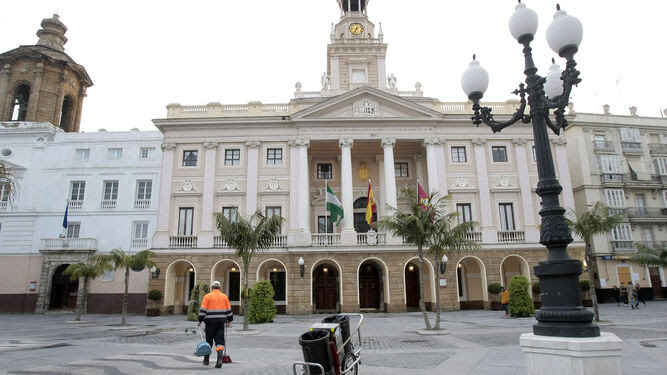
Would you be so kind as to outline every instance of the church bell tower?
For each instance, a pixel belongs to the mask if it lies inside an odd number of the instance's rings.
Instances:
[[[387,89],[385,61],[387,46],[383,41],[383,35],[381,25],[376,35],[375,26],[368,18],[367,11],[369,0],[337,0],[341,13],[340,21],[336,25],[332,25],[331,41],[327,49],[327,72],[331,80],[331,90],[336,91],[347,91],[363,86],[369,86],[381,89]]]

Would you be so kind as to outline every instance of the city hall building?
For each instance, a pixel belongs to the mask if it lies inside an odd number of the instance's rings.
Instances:
[[[533,267],[546,257],[546,249],[539,243],[540,199],[535,192],[538,176],[531,125],[516,125],[495,135],[486,127],[476,128],[471,122],[471,102],[442,102],[425,94],[418,82],[410,92],[397,89],[394,75],[387,76],[385,56],[388,47],[381,30],[368,18],[368,0],[339,0],[341,19],[332,29],[321,91],[304,91],[298,82],[292,99],[284,103],[167,105],[167,117],[153,122],[164,135],[157,224],[152,244],[160,271],[150,277],[147,288],[164,291],[163,312],[181,313],[188,303],[189,293],[196,283],[219,280],[237,308],[243,279],[241,261],[219,236],[213,213],[250,216],[259,209],[267,216],[279,215],[286,219],[281,233],[270,250],[253,256],[249,272],[250,287],[260,280],[270,280],[275,290],[275,299],[280,312],[296,314],[330,311],[376,311],[399,312],[418,308],[419,286],[417,249],[386,232],[370,233],[365,218],[369,178],[378,204],[378,218],[389,214],[388,206],[405,209],[412,203],[402,192],[405,186],[416,190],[418,182],[427,190],[449,195],[448,210],[461,212],[460,219],[477,221],[480,227],[471,237],[481,245],[478,251],[447,255],[446,286],[434,288],[440,276],[430,255],[423,264],[425,304],[434,309],[437,292],[445,309],[487,308],[494,296],[490,296],[486,287],[495,281],[507,286],[512,275],[524,275],[536,283]],[[575,207],[564,137],[552,136],[550,143],[562,189],[561,202],[564,207]],[[340,226],[332,225],[325,208],[325,183],[341,199],[345,216]],[[511,116],[520,103],[488,103],[498,118]],[[569,248],[571,256],[583,260],[583,242],[574,242]],[[304,259],[304,273],[300,273],[299,258]]]

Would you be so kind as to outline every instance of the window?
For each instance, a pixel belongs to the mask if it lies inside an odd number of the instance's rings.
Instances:
[[[354,84],[362,84],[366,83],[366,71],[362,69],[353,69],[352,72],[351,79],[352,77],[351,82]]]
[[[535,164],[537,160],[536,151],[536,147],[534,146],[532,146],[532,153],[533,161]]]
[[[326,215],[328,216],[318,216],[318,233],[333,233],[333,224],[330,218],[330,216]]]
[[[103,275],[101,277],[101,281],[108,282],[109,282],[113,281],[114,277],[114,271],[112,270],[105,270]]]
[[[84,199],[85,187],[85,181],[73,181],[71,184],[71,191],[70,200],[73,201],[83,201]]]
[[[134,224],[133,239],[147,239],[148,237],[148,222],[135,222]]]
[[[150,180],[140,180],[142,181],[137,181],[137,190],[136,199],[139,200],[150,200],[152,195],[152,181]]]
[[[409,177],[408,172],[408,163],[395,163],[395,177],[402,177],[406,178]]]
[[[282,149],[280,148],[271,148],[267,149],[267,164],[270,165],[278,165],[282,164]]]
[[[197,166],[198,152],[197,150],[187,150],[183,151],[183,166]]]
[[[599,159],[599,164],[601,173],[621,173],[621,165],[619,156],[615,155],[600,155],[598,161]]]
[[[506,147],[504,146],[492,146],[492,150],[493,162],[506,162],[508,161]]]
[[[230,150],[225,150],[225,166],[239,166],[240,164],[240,149],[228,149]]]
[[[632,241],[632,233],[630,224],[624,223],[625,224],[620,224],[615,227],[612,231],[612,237],[614,241]]]
[[[228,220],[232,222],[237,222],[238,220],[238,207],[223,207],[222,210],[223,216]]]
[[[103,200],[117,200],[118,194],[118,190],[119,182],[117,181],[105,181],[104,184],[104,193]]]
[[[183,236],[192,236],[193,230],[193,214],[194,208],[190,207],[179,208],[179,220],[178,235]]]
[[[656,158],[654,161],[656,174],[660,175],[662,176],[667,175],[667,158],[662,157],[664,158]]]
[[[79,238],[80,230],[80,223],[68,223],[66,237],[69,238]]]
[[[153,157],[154,152],[155,148],[151,147],[144,147],[140,148],[140,159],[149,159]]]
[[[118,160],[122,159],[123,148],[109,148],[107,151],[107,159],[110,160]]]
[[[89,160],[90,158],[90,149],[76,149],[75,152],[75,160]]]
[[[641,142],[641,138],[640,134],[639,129],[631,128],[621,128],[620,131],[621,137],[621,141],[626,142]]]
[[[462,146],[451,147],[452,163],[462,163],[467,162],[466,147]]]
[[[317,178],[320,179],[331,179],[332,177],[332,165],[328,163],[326,164],[317,164]]]
[[[606,204],[610,207],[625,207],[626,203],[623,189],[605,189],[605,194]]]
[[[459,214],[458,219],[459,223],[472,221],[471,214],[471,204],[467,203],[463,204],[456,204],[457,210]]]
[[[499,203],[500,212],[500,216],[501,230],[504,231],[511,231],[515,230],[515,225],[513,211],[513,203]]]
[[[281,208],[280,206],[276,206],[274,207],[266,207],[265,211],[266,211],[265,217],[270,218],[274,216],[282,216],[281,212]]]

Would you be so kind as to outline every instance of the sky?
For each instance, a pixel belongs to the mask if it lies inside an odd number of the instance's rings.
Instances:
[[[31,0],[5,2],[0,13],[0,51],[7,51],[22,45],[36,44],[40,21],[57,12],[67,28],[65,52],[87,70],[94,84],[88,91],[84,104],[81,131],[154,129],[151,119],[166,117],[167,104],[202,105],[207,103],[242,104],[257,100],[266,103],[287,103],[293,96],[295,82],[301,82],[305,91],[319,91],[321,74],[326,70],[326,50],[332,23],[339,22],[340,12],[336,0],[280,0],[103,1]],[[510,94],[524,78],[521,46],[510,35],[507,24],[517,2],[511,0],[374,0],[369,2],[368,15],[374,24],[382,23],[387,51],[387,73],[396,75],[399,90],[414,90],[415,82],[420,82],[425,95],[444,101],[458,102],[467,100],[460,87],[460,77],[474,54],[490,75],[490,86],[483,100],[497,102],[515,98]],[[661,117],[661,109],[667,108],[665,61],[667,50],[665,46],[667,0],[560,0],[561,8],[582,21],[585,35],[576,58],[583,82],[572,93],[575,111],[601,113],[603,104],[610,104],[612,114],[629,115],[628,107],[635,105],[640,116]],[[556,1],[524,0],[538,14],[540,22],[533,46],[534,60],[542,76],[547,74],[552,56],[564,63],[547,45],[545,31],[555,12]]]

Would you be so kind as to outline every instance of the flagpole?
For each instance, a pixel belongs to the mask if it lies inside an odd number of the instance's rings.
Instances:
[[[324,214],[325,220],[325,234],[328,234],[328,216],[327,207],[326,194],[328,194],[328,179],[325,179],[325,216]]]

